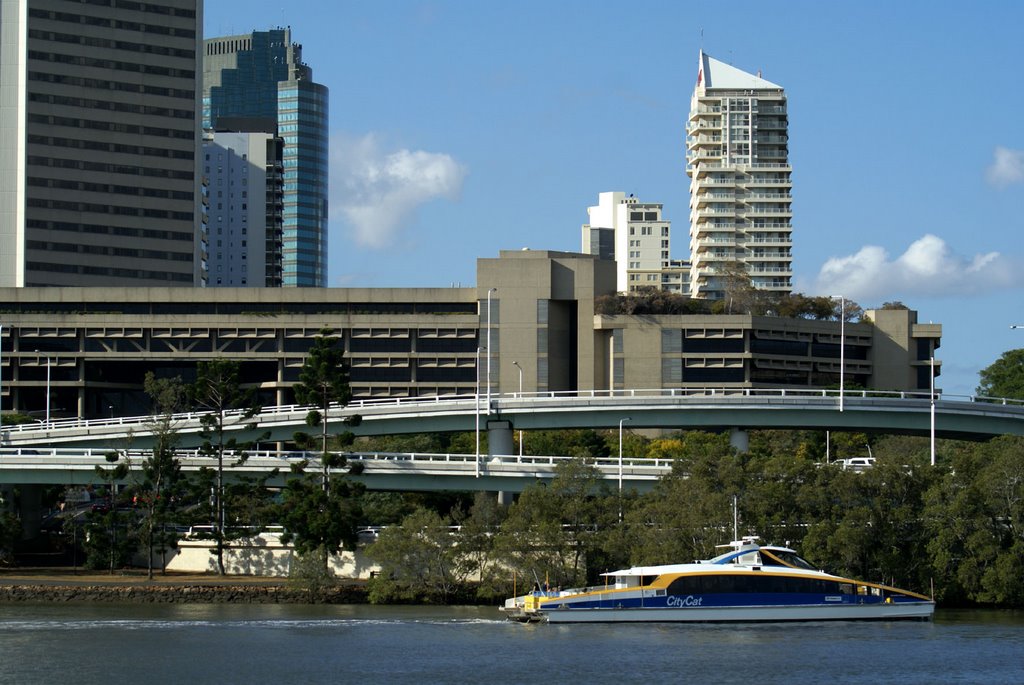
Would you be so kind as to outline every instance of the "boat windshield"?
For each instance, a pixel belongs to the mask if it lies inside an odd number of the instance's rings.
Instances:
[[[814,566],[804,559],[791,551],[779,549],[767,549],[761,548],[762,562],[766,565],[783,565],[808,570],[815,570]]]

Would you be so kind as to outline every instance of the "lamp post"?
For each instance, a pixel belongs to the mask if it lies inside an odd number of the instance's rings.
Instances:
[[[512,361],[513,365],[517,368],[519,380],[519,399],[522,399],[523,389],[523,370],[518,361]],[[523,432],[521,428],[519,431],[519,461],[522,462],[523,450]]]
[[[622,501],[621,501],[623,485],[623,424],[628,421],[632,421],[630,417],[620,419],[619,424],[618,464],[618,480],[619,502],[619,520],[622,521]]]
[[[476,378],[475,401],[475,477],[479,478],[480,474],[480,378],[480,365],[481,349],[478,345],[476,353]]]
[[[840,344],[840,386],[839,409],[840,413],[844,411],[844,387],[845,363],[845,296],[839,295],[832,295],[830,299],[840,299],[840,320],[841,326],[840,335],[841,339]]]
[[[935,413],[936,409],[935,402],[935,359],[933,353],[930,358],[930,463],[933,468],[936,462],[935,427]]]
[[[45,420],[46,424],[50,424],[50,406],[51,380],[50,361],[50,357],[46,356],[46,392],[45,397],[46,397]],[[37,365],[39,360],[39,349],[35,350],[37,357]]]
[[[491,293],[497,292],[497,288],[493,287],[488,289],[487,294],[487,316],[486,321],[487,329],[487,333],[486,337],[487,341],[487,371],[486,388],[487,412],[489,416],[491,405],[491,359],[492,355],[491,342]]]

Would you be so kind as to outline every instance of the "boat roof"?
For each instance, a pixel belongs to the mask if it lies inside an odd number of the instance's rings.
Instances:
[[[690,563],[644,566],[638,566],[600,574],[604,576],[612,577],[621,576],[646,576],[693,571],[697,567],[705,567],[709,565],[723,565],[731,563],[741,557],[760,550],[777,551],[797,554],[795,550],[782,546],[756,544],[757,536],[748,536],[737,541],[733,541],[727,544],[717,546],[721,548],[729,548],[729,551],[707,560],[698,560]]]

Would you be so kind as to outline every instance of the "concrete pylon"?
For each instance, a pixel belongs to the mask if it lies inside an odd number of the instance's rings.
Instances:
[[[733,428],[730,432],[730,445],[741,453],[745,453],[749,451],[749,434],[745,429]]]
[[[497,455],[507,456],[514,454],[514,443],[512,425],[509,420],[487,421],[488,459]],[[497,495],[498,503],[504,506],[511,504],[513,500],[513,493],[499,491]]]
[[[514,454],[514,444],[512,426],[510,421],[505,420],[487,421],[488,456],[503,455],[510,455]]]

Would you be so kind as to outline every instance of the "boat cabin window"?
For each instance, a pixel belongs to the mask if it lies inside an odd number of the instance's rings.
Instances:
[[[766,574],[709,574],[681,576],[672,581],[667,589],[668,594],[678,595],[699,594],[756,593],[833,594],[850,594],[852,585],[824,579],[795,577]]]
[[[779,565],[810,570],[815,570],[814,566],[793,552],[775,549],[769,550],[761,549],[762,564],[766,566]]]

